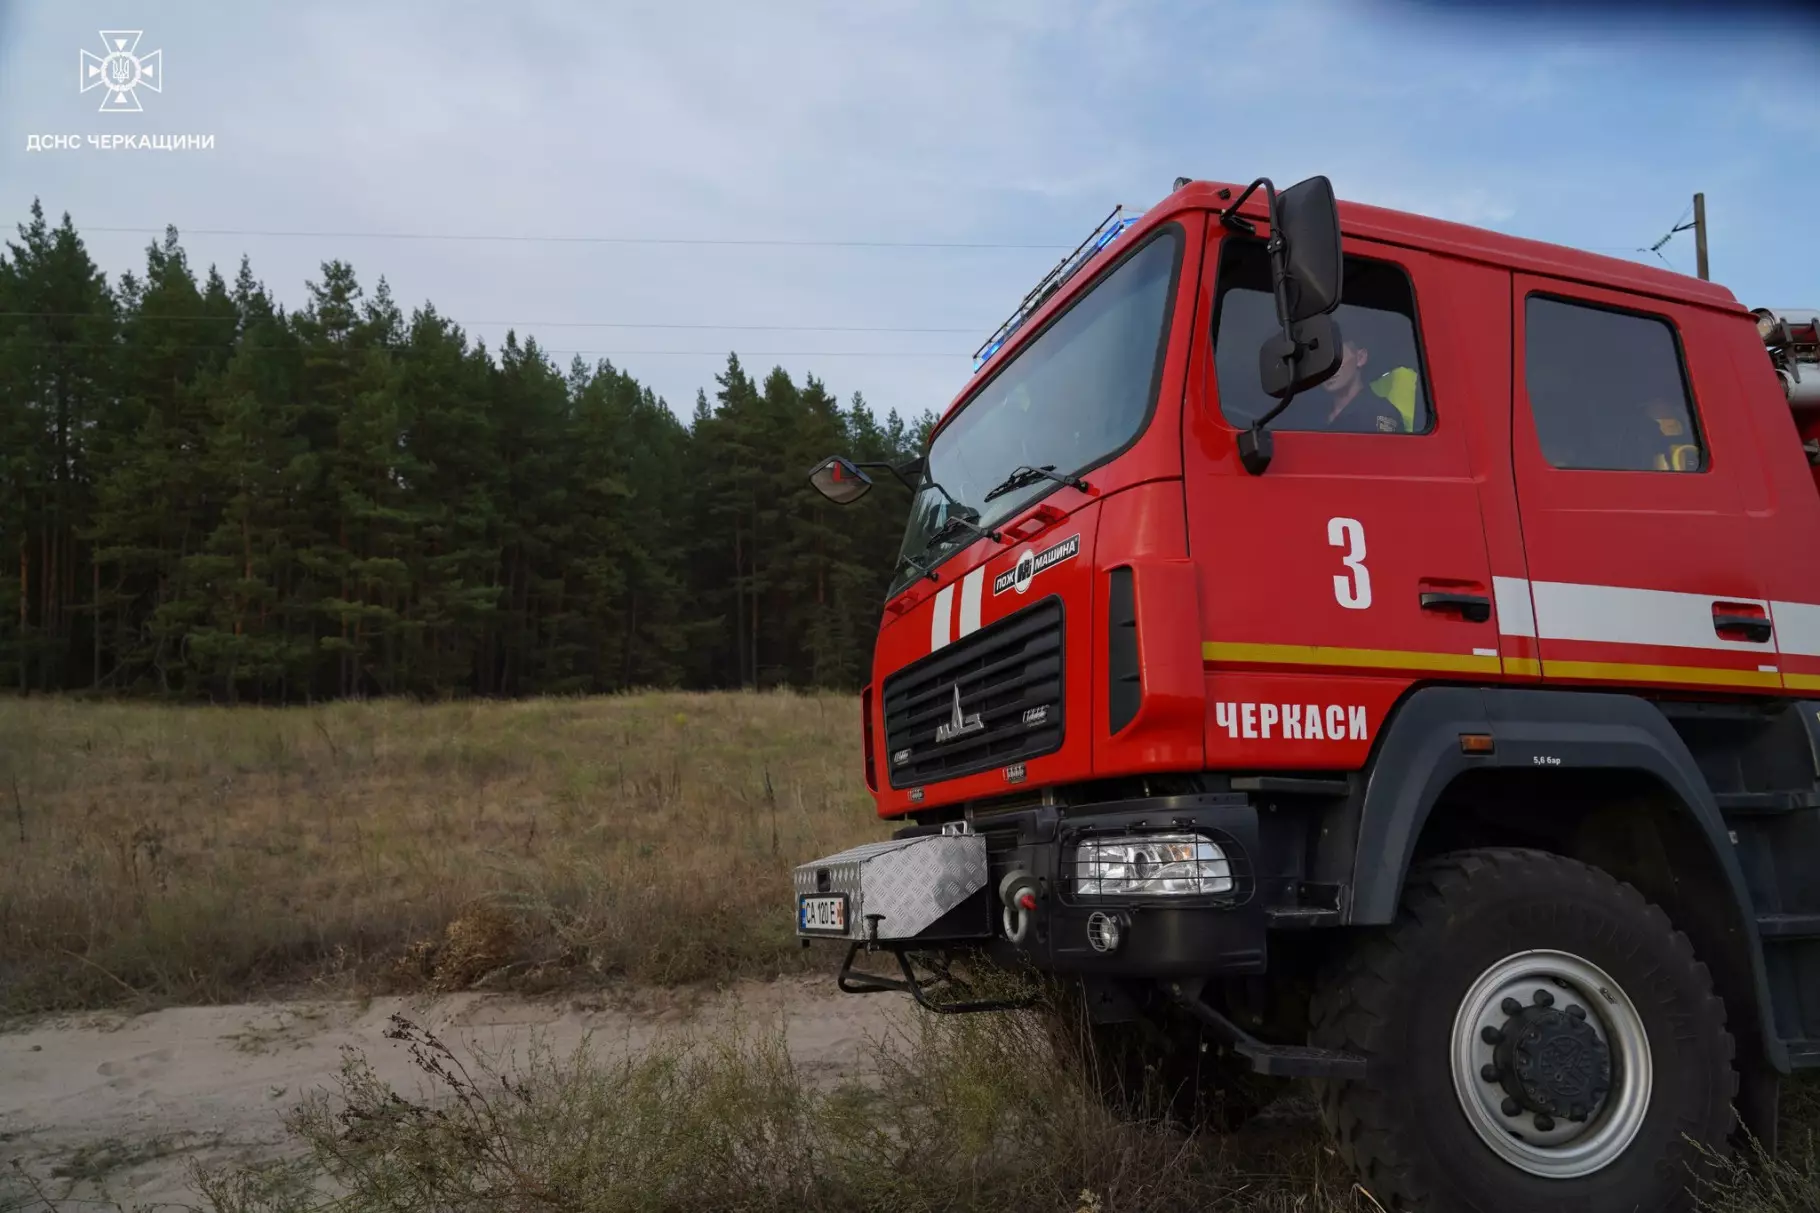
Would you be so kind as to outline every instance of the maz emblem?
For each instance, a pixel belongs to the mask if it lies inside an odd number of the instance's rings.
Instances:
[[[950,719],[936,728],[935,741],[939,744],[984,729],[979,713],[963,715],[958,685],[953,688],[953,705]]]

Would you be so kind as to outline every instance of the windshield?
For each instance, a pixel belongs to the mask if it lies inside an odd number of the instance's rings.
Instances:
[[[923,483],[913,502],[901,556],[929,568],[976,537],[958,526],[936,540],[937,534],[955,514],[990,529],[1057,486],[1045,477],[985,500],[1019,466],[1050,467],[1061,476],[1079,473],[1128,444],[1143,428],[1154,396],[1180,243],[1179,229],[1167,227],[1092,288],[993,377],[939,433],[928,451]],[[894,595],[919,574],[906,563],[893,580]]]

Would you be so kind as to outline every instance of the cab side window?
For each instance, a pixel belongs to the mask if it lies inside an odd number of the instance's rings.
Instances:
[[[1694,472],[1704,471],[1707,464],[1676,335],[1667,320],[1532,294],[1525,301],[1525,372],[1528,397],[1543,455],[1557,469]]]
[[[1271,430],[1399,434],[1421,434],[1431,429],[1432,416],[1417,333],[1413,292],[1404,270],[1392,263],[1346,254],[1343,259],[1342,301],[1334,316],[1341,337],[1343,361],[1338,372],[1324,383],[1301,394],[1268,425]],[[1278,403],[1262,391],[1259,375],[1259,348],[1278,329],[1268,256],[1261,241],[1231,235],[1223,242],[1213,317],[1216,382],[1222,415],[1234,426],[1243,429]]]

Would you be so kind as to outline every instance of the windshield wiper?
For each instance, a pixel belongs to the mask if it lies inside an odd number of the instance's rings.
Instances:
[[[982,529],[968,518],[959,514],[949,516],[928,538],[915,556],[907,554],[900,557],[897,568],[899,574],[907,567],[915,571],[920,578],[936,581],[940,578],[934,571],[932,565],[924,565],[917,557],[925,554],[941,542],[959,533],[964,533],[1002,543],[1003,539],[997,531]]]
[[[921,579],[927,579],[933,581],[939,581],[939,577],[932,568],[926,567],[912,557],[906,555],[900,557],[897,567],[896,572],[901,574],[906,567],[915,571]]]
[[[949,516],[930,536],[924,550],[944,539],[952,537],[957,531],[968,533],[977,538],[985,538],[997,543],[1003,543],[1001,535],[995,530],[984,529],[964,515],[956,513]],[[977,517],[977,511],[970,511]]]
[[[1016,469],[999,484],[985,493],[982,500],[989,502],[1003,495],[1045,479],[1075,488],[1082,492],[1089,492],[1091,486],[1082,478],[1057,474],[1052,464],[1039,467],[1025,465]]]

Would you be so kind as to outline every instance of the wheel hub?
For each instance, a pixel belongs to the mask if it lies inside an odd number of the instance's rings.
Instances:
[[[1619,1157],[1634,1139],[1648,1113],[1654,1066],[1640,1014],[1611,976],[1589,962],[1569,953],[1539,950],[1516,953],[1490,966],[1467,990],[1455,1015],[1452,1049],[1453,1082],[1466,1119],[1482,1142],[1501,1158],[1529,1174],[1549,1178],[1573,1178],[1598,1172]]]
[[[1547,1004],[1554,1001],[1546,990],[1537,990],[1533,1004],[1524,1007],[1514,998],[1505,998],[1500,1009],[1508,1016],[1499,1031],[1501,1039],[1494,1047],[1493,1060],[1500,1086],[1528,1112],[1583,1124],[1602,1105],[1612,1086],[1612,1052],[1587,1021],[1585,1009],[1576,1004],[1563,1010]]]

